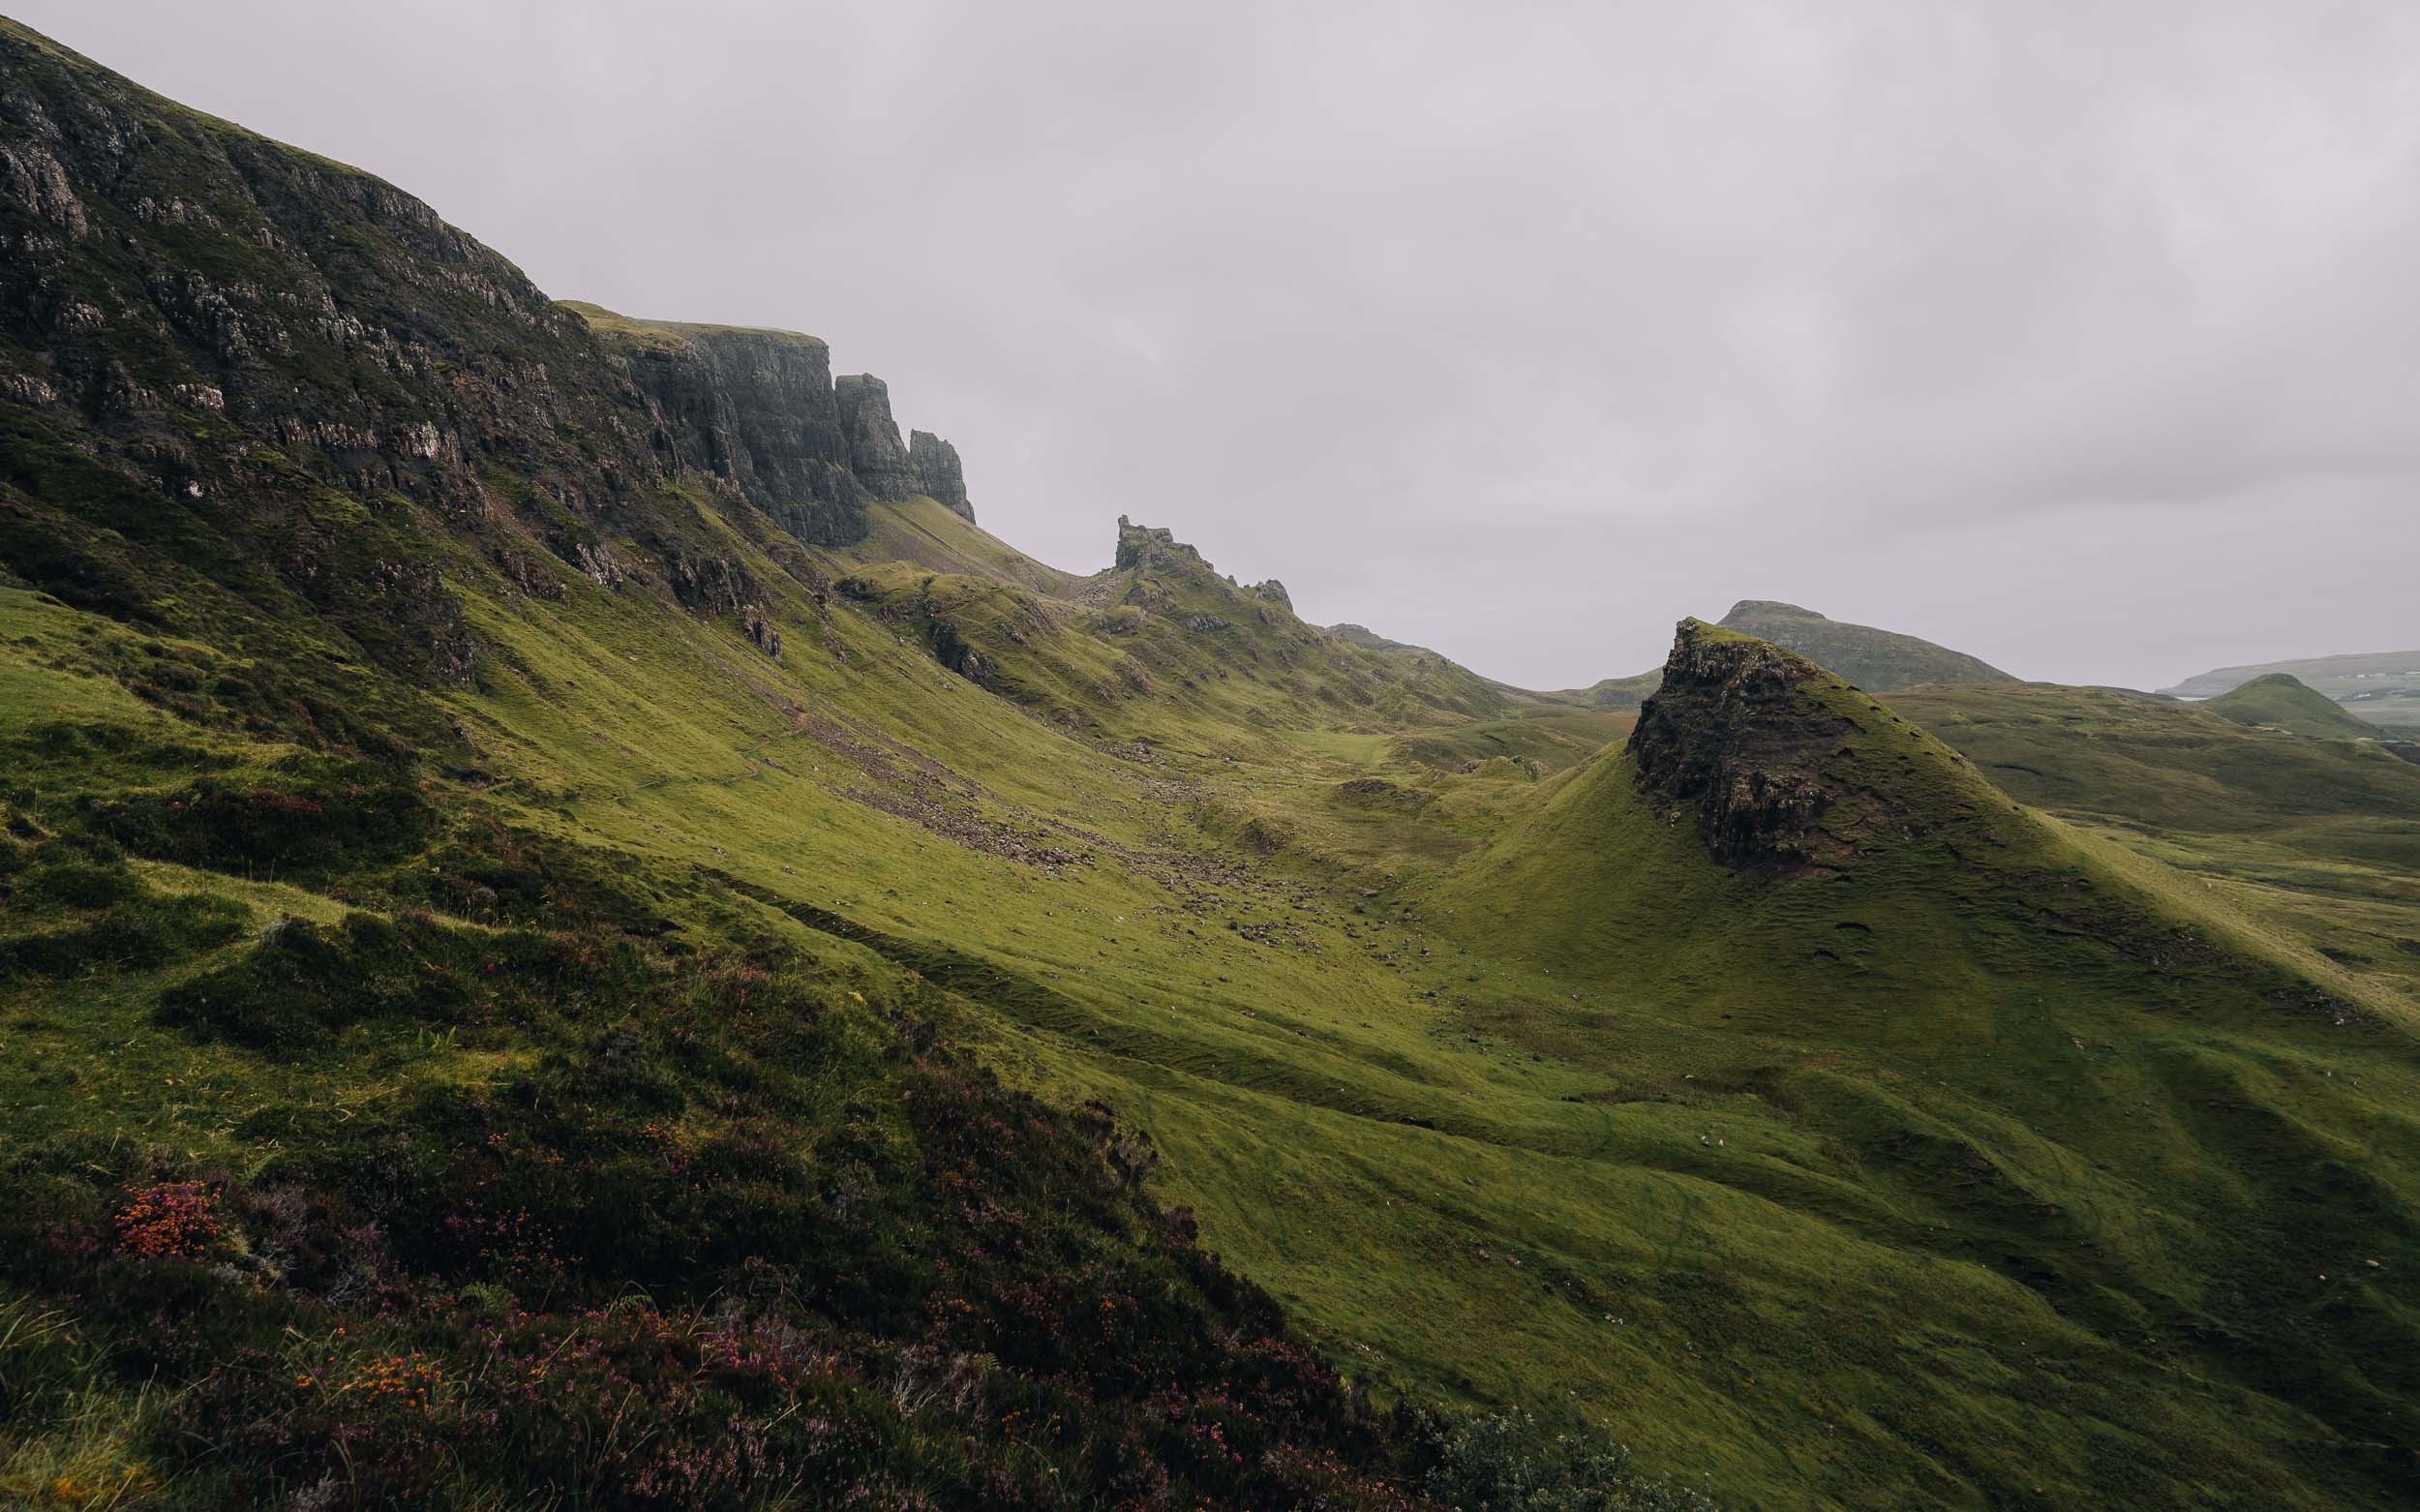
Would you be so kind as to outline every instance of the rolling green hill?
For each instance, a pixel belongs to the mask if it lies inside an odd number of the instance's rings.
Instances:
[[[2012,681],[2011,676],[1974,657],[1904,634],[1832,620],[1811,610],[1773,601],[1742,600],[1719,621],[1723,626],[1770,640],[1812,660],[1861,687],[1881,693],[1925,684]]]
[[[2404,651],[2347,654],[2220,669],[2196,675],[2164,691],[2180,698],[2213,699],[2260,678],[2287,675],[2371,722],[2420,730],[2420,650]]]
[[[2394,888],[2419,771],[2372,747],[2249,729],[2187,705],[2003,682],[1873,699],[1770,643],[1691,622],[1637,712],[1502,688],[1431,652],[1306,626],[1278,584],[1238,585],[1165,530],[1120,524],[1103,571],[1055,570],[979,529],[953,453],[900,439],[878,381],[838,376],[814,338],[563,307],[400,190],[181,108],[5,22],[0,33],[0,1031],[20,1073],[0,1099],[0,1489],[34,1505],[1690,1506],[2407,1505],[2415,1489],[2420,1064],[2412,980],[2345,946],[2349,898],[2385,931],[2420,907]],[[2297,876],[2260,892],[2206,858]]]
[[[2420,986],[2420,771],[2375,742],[2317,741],[2275,729],[2241,726],[2199,705],[2117,690],[2010,684],[1928,689],[1891,696],[1891,706],[1971,758],[1991,781],[2018,798],[2193,875],[2250,914],[2312,943],[2341,967],[2405,992]]]
[[[2208,701],[2209,710],[2240,724],[2267,726],[2316,739],[2375,740],[2382,734],[2377,726],[2354,714],[2286,673],[2258,677]]]

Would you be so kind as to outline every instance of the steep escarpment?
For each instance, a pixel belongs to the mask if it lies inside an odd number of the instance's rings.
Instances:
[[[510,264],[391,185],[171,105],[12,24],[0,37],[0,560],[63,598],[167,625],[193,623],[198,599],[101,565],[97,529],[255,602],[271,593],[301,599],[380,662],[427,680],[461,682],[475,677],[480,653],[424,540],[430,533],[474,543],[480,555],[555,557],[568,571],[621,571],[612,542],[667,472],[640,442],[633,398],[577,317],[552,303]],[[657,518],[653,536],[681,538],[678,523]]]
[[[722,478],[790,532],[814,545],[845,544],[862,533],[867,494],[851,469],[835,399],[828,348],[816,338],[781,331],[634,321],[591,305],[569,303],[623,359],[631,381],[650,411],[646,442],[668,466]]]
[[[908,452],[909,465],[919,492],[936,500],[965,520],[972,522],[975,517],[966,490],[961,460],[955,446],[932,433],[920,430],[911,432]]]
[[[833,377],[827,344],[813,337],[787,331],[631,318],[590,304],[571,305],[624,361],[631,381],[650,411],[650,445],[676,466],[721,478],[802,541],[823,547],[849,546],[865,536],[868,502],[925,495],[972,521],[960,459],[953,445],[923,431],[903,448],[884,382],[867,375]]]
[[[555,600],[577,579],[722,616],[768,652],[782,644],[768,592],[737,593],[733,538],[695,507],[700,481],[728,490],[730,523],[821,591],[822,580],[794,544],[827,546],[862,537],[868,499],[905,498],[919,487],[878,380],[833,381],[823,344],[788,333],[650,325],[553,302],[511,264],[388,183],[172,105],[13,24],[0,37],[0,566],[69,603],[171,630],[260,638],[295,604],[344,639],[334,665],[361,656],[425,684],[474,685],[487,652],[464,610],[460,585],[493,572],[508,596]]]

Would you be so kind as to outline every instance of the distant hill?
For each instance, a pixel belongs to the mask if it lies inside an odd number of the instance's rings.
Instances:
[[[1745,600],[1737,603],[1719,623],[1724,627],[1769,640],[1805,657],[1868,691],[1891,692],[1926,684],[2015,681],[2015,677],[1979,659],[1912,636],[1864,625],[1836,621],[1809,609],[1778,601]]]
[[[2274,673],[2257,678],[2208,701],[2208,710],[2239,724],[2274,727],[2301,735],[2322,739],[2375,740],[2385,733],[2380,726],[2352,713],[2289,674]]]
[[[1585,688],[1560,690],[1540,695],[1550,702],[1582,708],[1612,711],[1635,710],[1656,691],[1662,677],[1661,669],[1651,669],[1648,672],[1628,677],[1604,679]]]
[[[2420,650],[2398,651],[2355,653],[2223,668],[2198,674],[2162,691],[2180,698],[2210,700],[2258,679],[2283,673],[2371,722],[2399,726],[2420,726]]]

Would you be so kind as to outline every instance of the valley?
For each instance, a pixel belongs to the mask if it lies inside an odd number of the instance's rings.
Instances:
[[[879,379],[839,376],[814,337],[642,320],[551,298],[400,190],[169,103],[5,22],[8,274],[0,359],[0,1030],[20,1072],[0,1099],[11,1213],[0,1223],[0,1484],[32,1504],[235,1505],[315,1495],[394,1505],[1489,1505],[1488,1422],[1540,1467],[1637,1506],[2399,1506],[2420,1489],[2420,767],[2291,701],[2252,711],[2017,680],[1962,652],[1764,601],[1679,626],[1662,670],[1562,694],[1518,690],[1378,632],[1306,624],[1282,585],[1232,580],[1165,525],[1101,521],[1099,571],[1041,563],[984,529],[954,447],[894,424]]]

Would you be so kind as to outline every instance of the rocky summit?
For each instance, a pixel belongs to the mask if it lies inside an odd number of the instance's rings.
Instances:
[[[1642,790],[1689,811],[1711,855],[1730,864],[1787,870],[1812,867],[1825,848],[1817,827],[1832,797],[1820,778],[1821,766],[1848,726],[1837,713],[1802,706],[1797,693],[1808,681],[1826,676],[1811,663],[1774,645],[1682,620],[1657,691],[1644,703],[1628,742]]]
[[[1095,559],[1056,567],[978,527],[957,452],[808,336],[566,305],[394,185],[171,103],[9,20],[0,26],[0,1503],[125,1508],[1354,1508],[1407,1512],[1734,1507],[2409,1507],[2420,1496],[2420,768],[2283,680],[2209,704],[2012,680],[1959,652],[1762,600],[1679,627],[1660,670],[1560,693],[1521,689],[1364,626],[1308,624],[1264,563],[1207,561],[1165,497],[1101,500]]]

